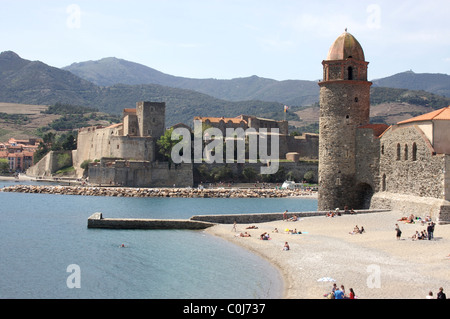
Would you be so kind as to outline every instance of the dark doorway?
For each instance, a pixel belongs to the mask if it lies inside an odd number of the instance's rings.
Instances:
[[[356,190],[356,196],[355,201],[356,207],[353,208],[357,209],[369,209],[370,207],[372,197],[374,193],[373,189],[369,184],[365,183],[361,183],[357,185]]]

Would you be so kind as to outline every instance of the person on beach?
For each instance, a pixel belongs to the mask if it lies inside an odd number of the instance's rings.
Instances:
[[[348,233],[353,235],[354,234],[360,234],[360,230],[358,226],[356,224],[352,232],[350,232]]]
[[[437,299],[446,299],[446,294],[443,292],[443,288],[441,287],[440,286],[439,291],[437,294]]]
[[[288,242],[285,242],[283,249],[285,251],[291,250],[290,249]]]
[[[234,221],[232,231],[236,232],[237,230],[236,225],[237,225],[236,221]]]
[[[428,227],[427,225],[428,239],[429,240],[433,239],[434,225],[434,223],[433,222],[429,222]]]
[[[288,210],[285,210],[283,214],[283,221],[287,220],[288,218],[287,219],[287,214]]]
[[[402,232],[401,231],[398,225],[399,224],[395,224],[396,228],[395,226],[396,234],[397,241],[398,240],[400,240]]]
[[[343,291],[342,291],[338,288],[337,287],[334,293],[335,299],[344,299],[344,295]]]
[[[355,299],[355,294],[353,288],[350,288],[349,291],[350,291],[349,295],[349,299]]]

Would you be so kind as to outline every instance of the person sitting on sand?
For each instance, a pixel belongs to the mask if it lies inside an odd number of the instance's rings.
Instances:
[[[294,215],[290,218],[289,217],[289,221],[297,221],[297,217],[298,216]]]
[[[290,249],[288,242],[285,242],[283,249],[285,251],[291,250]]]
[[[356,224],[352,232],[350,232],[348,233],[353,235],[354,234],[359,234],[360,232],[360,230],[358,226]]]
[[[278,229],[276,227],[273,231],[273,233],[278,233]]]
[[[268,240],[270,239],[270,235],[266,232],[264,232],[264,233],[260,235],[260,239],[263,240]]]

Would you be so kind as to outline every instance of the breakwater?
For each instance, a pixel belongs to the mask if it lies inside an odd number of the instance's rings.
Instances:
[[[277,198],[301,196],[312,196],[317,193],[298,189],[253,188],[140,188],[118,187],[71,186],[51,185],[15,185],[13,186],[6,186],[0,189],[1,192],[39,193],[44,194],[76,195],[89,196],[137,197],[154,197],[209,198]]]
[[[88,228],[121,229],[185,229],[196,230],[209,228],[217,224],[245,224],[270,222],[283,219],[283,213],[243,214],[221,215],[201,215],[193,216],[189,219],[143,219],[121,218],[103,218],[102,213],[95,213],[88,218]],[[328,213],[325,211],[313,211],[311,212],[302,212],[290,213],[285,216],[289,218],[295,215],[299,218],[318,216],[324,216]],[[386,210],[359,210],[354,213],[374,213],[388,211]],[[348,212],[341,211],[341,214],[351,214]]]
[[[88,228],[120,229],[178,229],[199,230],[214,226],[214,224],[209,222],[191,220],[177,219],[145,219],[123,218],[103,218],[102,213],[95,213],[88,218]]]

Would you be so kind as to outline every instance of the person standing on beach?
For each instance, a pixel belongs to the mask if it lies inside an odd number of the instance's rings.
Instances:
[[[446,294],[443,292],[443,288],[441,287],[440,286],[439,291],[437,294],[437,299],[446,299]]]
[[[287,214],[288,210],[285,210],[284,214],[283,212],[283,221],[287,220]]]
[[[399,224],[395,224],[396,228],[395,226],[396,234],[397,241],[398,239],[399,241],[402,233],[398,225]]]
[[[237,231],[236,224],[237,224],[236,221],[234,221],[232,231],[236,232]]]
[[[427,229],[428,236],[428,240],[429,240],[433,239],[434,225],[434,223],[433,222],[429,222]]]

